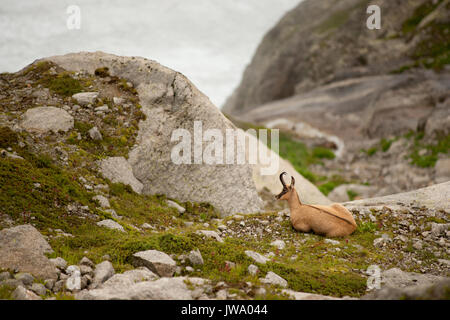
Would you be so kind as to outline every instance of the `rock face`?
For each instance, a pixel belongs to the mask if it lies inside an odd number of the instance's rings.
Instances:
[[[331,1],[325,0],[305,0],[285,15],[275,27],[266,34],[244,74],[241,83],[225,104],[223,109],[225,113],[238,115],[263,104],[307,92],[312,88],[335,81],[389,73],[404,66],[412,64],[420,58],[435,58],[431,52],[422,50],[420,54],[416,54],[421,44],[434,38],[439,39],[444,46],[449,41],[444,34],[429,31],[432,26],[445,26],[449,20],[449,10],[444,8],[445,2],[421,0],[402,2],[383,0],[376,2],[382,9],[382,29],[373,31],[363,27],[369,15],[366,12],[368,4],[364,1],[356,0]],[[418,18],[415,9],[424,4],[428,4],[429,15]],[[421,22],[412,30],[404,31],[404,22],[414,18]]]
[[[378,299],[382,300],[399,299],[446,299],[446,294],[450,287],[450,279],[448,278],[436,276],[428,274],[423,274],[404,272],[397,268],[393,268],[382,272],[382,288],[366,295],[361,298],[365,300],[370,299]]]
[[[54,265],[44,254],[53,252],[50,246],[40,233],[32,225],[21,225],[16,227],[0,230],[0,268],[14,270],[16,269],[22,272],[27,272],[44,279],[57,279],[57,271]]]
[[[156,250],[146,250],[148,251],[143,251],[133,254],[133,264],[138,267],[143,266],[148,268],[157,274],[162,277],[170,277],[174,274],[176,267],[176,263],[171,257],[164,253]]]
[[[66,111],[62,109],[54,107],[35,107],[37,108],[28,109],[23,116],[23,118],[20,124],[25,130],[30,132],[45,133],[50,131],[57,132],[61,130],[65,132],[73,128],[74,124],[74,120],[72,116]]]
[[[447,200],[450,199],[450,182],[443,183],[420,189],[404,193],[401,193],[387,196],[368,199],[358,200],[345,203],[345,206],[350,209],[353,207],[364,207],[368,208],[373,207],[378,207],[389,206],[393,208],[398,207],[403,207],[407,206],[412,207],[425,207],[429,210],[443,210],[450,213],[450,202]]]

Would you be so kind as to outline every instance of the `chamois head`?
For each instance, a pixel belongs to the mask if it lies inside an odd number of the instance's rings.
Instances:
[[[287,186],[283,179],[283,176],[288,173],[284,172],[280,174],[280,180],[283,186],[283,189],[280,194],[279,193],[276,197],[277,200],[288,200],[291,193],[291,192],[295,191],[294,184],[295,186],[295,181],[294,177],[291,176],[291,182],[290,186]]]

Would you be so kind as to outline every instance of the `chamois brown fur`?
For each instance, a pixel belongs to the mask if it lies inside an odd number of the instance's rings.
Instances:
[[[302,204],[295,188],[295,179],[291,176],[291,185],[287,187],[283,179],[284,171],[280,176],[280,180],[283,186],[283,191],[275,197],[280,200],[284,200],[288,201],[290,212],[290,220],[294,228],[299,231],[306,232],[312,231],[317,234],[323,235],[327,237],[341,237],[349,235],[355,231],[357,227],[356,223],[352,215],[345,207],[340,204],[336,203],[329,206],[321,205],[308,205]]]

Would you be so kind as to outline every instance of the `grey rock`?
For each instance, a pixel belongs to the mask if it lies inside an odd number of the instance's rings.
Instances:
[[[445,232],[445,231],[449,229],[450,224],[441,224],[432,222],[431,225],[431,234],[434,236],[439,236]]]
[[[0,230],[0,268],[12,270],[17,270],[23,272],[27,272],[44,279],[50,278],[57,279],[57,271],[55,267],[45,255],[47,253],[52,253],[53,251],[48,243],[40,233],[32,225],[21,225],[11,228],[7,228]]]
[[[31,287],[31,291],[32,291],[38,295],[40,296],[42,295],[46,295],[47,291],[46,287],[43,284],[39,283],[33,283]]]
[[[125,229],[118,223],[113,220],[109,219],[105,219],[107,220],[103,220],[96,223],[98,226],[105,227],[109,229],[116,230],[121,232],[125,232]]]
[[[141,267],[136,269],[127,271],[121,274],[116,274],[103,283],[100,287],[101,288],[115,287],[120,288],[131,286],[136,283],[146,281],[150,281],[158,279],[160,277],[145,267]]]
[[[57,281],[54,285],[52,291],[53,289],[53,292],[57,293],[62,291],[65,285],[65,280],[61,280]]]
[[[430,274],[422,274],[411,272],[405,272],[397,268],[392,268],[382,272],[381,275],[381,280],[382,286],[401,288],[411,286],[420,286],[424,285],[426,286],[444,280],[444,277],[442,277]]]
[[[446,278],[435,281],[432,283],[425,283],[399,287],[387,286],[383,287],[379,290],[370,293],[362,297],[361,299],[366,300],[437,300],[443,300],[447,299],[448,293],[449,288],[450,290],[450,279]]]
[[[50,259],[50,262],[56,267],[61,270],[65,270],[67,267],[67,263],[63,258],[59,257],[55,258]]]
[[[83,93],[78,93],[73,95],[72,98],[76,100],[80,105],[85,106],[89,105],[90,104],[94,104],[99,95],[98,92],[81,92]]]
[[[7,279],[12,279],[12,275],[9,272],[5,271],[6,272],[1,272],[0,275],[0,281],[9,280]]]
[[[74,127],[74,118],[66,111],[62,109],[54,107],[37,107],[35,108],[31,108],[26,111],[20,124],[25,130],[30,132],[45,133],[51,131],[55,132],[62,131],[66,132]]]
[[[109,157],[111,158],[104,159],[99,162],[99,169],[103,176],[115,183],[122,183],[128,185],[137,193],[141,193],[143,188],[143,184],[134,176],[132,167],[128,161],[123,157]]]
[[[269,271],[266,275],[266,277],[260,279],[261,282],[267,284],[276,285],[281,287],[286,288],[288,285],[287,281],[278,275],[271,271]]]
[[[199,230],[195,232],[197,233],[197,234],[205,236],[208,238],[212,238],[219,242],[224,242],[224,241],[217,232],[210,230]]]
[[[94,277],[92,281],[91,288],[95,288],[103,283],[113,276],[115,273],[115,271],[110,261],[104,261],[96,265],[94,272]]]
[[[94,197],[93,196],[93,200],[95,200],[99,202],[101,207],[104,208],[110,208],[110,204],[108,198],[105,198],[107,197],[100,195],[98,195]]]
[[[286,243],[282,240],[275,240],[270,243],[271,245],[276,247],[280,250],[282,250],[286,247]]]
[[[193,265],[203,265],[204,263],[202,256],[199,250],[197,249],[195,250],[193,250],[189,253],[188,258]]]
[[[266,264],[267,261],[269,261],[269,259],[258,253],[250,250],[246,250],[245,253],[246,255],[252,259],[257,263]]]
[[[148,268],[153,272],[162,277],[170,277],[174,274],[176,266],[176,262],[169,256],[163,252],[155,250],[146,250],[148,251],[143,251],[133,254],[133,265],[137,267],[143,266]]]
[[[29,290],[28,290],[22,286],[18,286],[13,292],[12,294],[12,298],[16,300],[43,300],[33,292]]]
[[[53,290],[54,286],[55,286],[56,280],[54,279],[48,279],[44,281],[45,285],[45,287],[49,290]]]
[[[94,268],[95,265],[94,264],[91,260],[86,257],[84,257],[80,260],[79,265],[82,266],[82,265],[87,266],[93,268]],[[108,260],[110,259],[106,259],[102,258],[104,260]]]
[[[339,245],[340,243],[339,241],[331,239],[325,239],[324,242],[327,243],[334,245]]]
[[[103,105],[103,106],[96,107],[94,110],[97,112],[105,112],[109,111],[109,109],[107,105]]]
[[[23,283],[20,281],[16,279],[5,279],[7,280],[0,281],[0,286],[5,286],[11,288],[17,288],[19,286],[23,286]]]
[[[450,181],[448,182],[442,183],[419,189],[413,191],[386,196],[367,199],[357,200],[345,203],[345,207],[361,210],[364,208],[371,208],[376,207],[381,208],[385,206],[393,208],[407,208],[411,206],[421,207],[425,207],[430,211],[437,211],[442,210],[450,212],[450,202],[446,199],[450,199]]]
[[[88,133],[91,139],[94,140],[99,141],[103,139],[102,135],[98,128],[95,126],[89,130]]]
[[[255,265],[251,264],[247,267],[249,268],[247,269],[250,275],[255,275],[259,272],[259,268]]]
[[[203,279],[199,278],[178,277],[170,278],[164,277],[153,281],[146,281],[124,286],[110,286],[93,290],[84,290],[76,294],[75,297],[78,300],[193,300],[193,292],[187,287],[186,283],[187,279],[191,284],[202,287],[207,282]]]
[[[31,274],[27,273],[18,273],[14,276],[15,278],[15,279],[20,281],[26,286],[30,286],[32,285],[34,281],[34,277]]]
[[[170,200],[168,200],[166,201],[168,206],[174,208],[180,213],[184,213],[186,209],[178,204],[178,203],[175,202]]]
[[[283,289],[281,292],[290,296],[295,300],[340,300],[339,298],[335,298],[335,297],[321,295],[308,293],[302,292],[296,292],[292,290],[287,289]]]
[[[82,276],[87,274],[91,276],[92,278],[94,275],[93,270],[90,266],[84,265],[80,265],[80,272]]]

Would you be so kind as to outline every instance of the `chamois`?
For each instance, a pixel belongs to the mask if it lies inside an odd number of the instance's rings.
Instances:
[[[283,186],[283,190],[276,197],[277,200],[287,200],[290,208],[290,221],[295,229],[302,232],[308,232],[312,231],[317,234],[323,235],[327,237],[341,237],[349,235],[355,231],[357,226],[352,214],[343,206],[337,203],[332,204],[331,206],[317,205],[310,205],[302,204],[295,188],[295,180],[292,176],[290,186],[287,186],[283,179],[283,175],[287,172],[280,173],[280,180]]]

